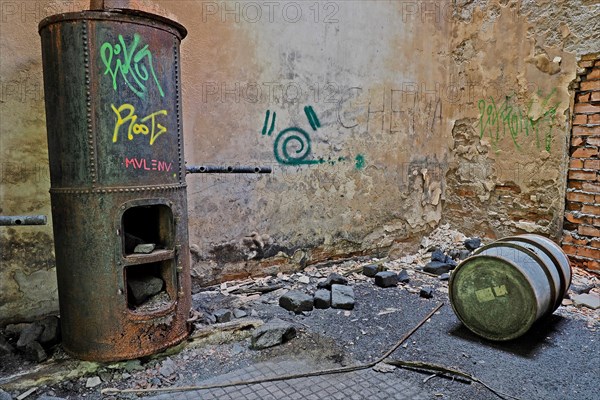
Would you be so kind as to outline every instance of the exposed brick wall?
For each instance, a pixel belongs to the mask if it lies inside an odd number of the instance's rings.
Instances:
[[[600,271],[600,120],[600,55],[583,56],[579,64],[578,78],[575,85],[575,99],[571,141],[563,241],[562,245],[574,264],[589,269]]]

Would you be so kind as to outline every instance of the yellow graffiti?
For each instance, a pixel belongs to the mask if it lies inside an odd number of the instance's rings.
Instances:
[[[167,111],[163,109],[150,114],[143,118],[137,124],[138,117],[135,113],[135,107],[130,104],[124,104],[117,108],[112,104],[110,104],[117,117],[112,139],[113,143],[117,143],[119,136],[119,132],[122,125],[128,123],[127,136],[128,140],[133,140],[134,135],[146,135],[150,134],[150,139],[149,144],[152,145],[159,136],[167,132],[166,128],[156,120],[157,116],[162,115],[167,115]],[[127,113],[123,118],[123,112]],[[149,120],[150,120],[150,123],[144,123]]]

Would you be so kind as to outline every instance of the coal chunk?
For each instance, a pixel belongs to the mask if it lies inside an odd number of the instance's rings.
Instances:
[[[378,266],[374,264],[370,264],[370,265],[363,266],[363,272],[362,270],[363,275],[367,276],[368,277],[375,277],[375,276],[379,271],[379,270]]]
[[[230,322],[233,318],[233,314],[230,310],[226,309],[220,309],[216,311],[215,310],[214,315],[216,319],[216,322],[221,323]]]
[[[398,276],[395,272],[389,271],[384,271],[377,273],[375,276],[375,283],[376,285],[384,288],[396,286],[398,282]]]
[[[432,262],[427,263],[423,269],[424,272],[426,272],[437,275],[441,275],[441,274],[449,272],[453,267],[451,265],[444,262],[434,261],[430,261]]]
[[[464,244],[465,248],[471,251],[475,250],[481,246],[481,239],[477,237],[473,237],[475,238],[469,238],[465,240],[463,244]]]
[[[296,329],[291,323],[278,319],[273,319],[255,330],[251,339],[251,348],[257,350],[268,348],[281,344],[295,337],[296,335]]]
[[[438,248],[436,248],[432,253],[431,257],[431,261],[434,261],[445,262],[446,258],[446,256],[442,250]]]
[[[420,291],[420,297],[422,297],[428,299],[433,297],[433,293],[434,289],[431,287],[422,287]]]
[[[135,305],[139,305],[143,303],[151,297],[161,292],[164,284],[163,280],[157,277],[150,275],[143,275],[141,276],[129,279],[127,283],[129,289],[129,293],[132,301]]]
[[[318,284],[318,288],[327,289],[331,289],[332,285],[336,284],[341,285],[347,285],[348,281],[347,278],[337,273],[333,273],[328,276],[327,280]]]
[[[398,275],[398,282],[403,283],[408,283],[410,280],[409,274],[408,274],[407,270],[403,269]]]
[[[325,289],[320,289],[315,292],[314,299],[314,307],[318,309],[326,309],[331,307],[331,293],[329,290]]]
[[[337,284],[333,284],[331,291],[331,302],[332,308],[350,310],[354,308],[355,303],[354,292],[352,287],[344,285]]]
[[[280,297],[279,301],[279,305],[288,311],[292,311],[296,313],[300,313],[303,311],[313,311],[313,297],[305,293],[298,291],[290,291]]]

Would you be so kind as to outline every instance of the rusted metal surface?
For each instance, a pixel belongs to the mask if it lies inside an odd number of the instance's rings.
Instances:
[[[44,225],[47,223],[47,219],[46,215],[33,215],[29,216],[0,216],[0,226],[25,225]]]
[[[133,10],[109,10],[62,14],[49,17],[39,24],[42,46],[51,183],[51,200],[64,350],[81,359],[103,361],[135,358],[157,352],[183,340],[188,334],[186,321],[191,307],[186,191],[180,94],[179,46],[187,31],[182,26],[165,18]],[[163,280],[160,292],[162,302],[146,308],[133,305],[131,282],[148,278]],[[139,243],[155,243],[158,249],[149,254],[133,254],[132,246]]]
[[[268,166],[218,166],[204,165],[202,166],[186,166],[186,172],[191,174],[200,173],[238,173],[251,174],[256,173],[263,174],[272,173],[272,168]]]

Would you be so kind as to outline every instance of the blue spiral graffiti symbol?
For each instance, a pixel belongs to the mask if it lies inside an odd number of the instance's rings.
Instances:
[[[307,132],[299,128],[291,127],[280,132],[274,143],[274,154],[277,161],[282,164],[292,165],[311,164],[318,164],[323,162],[323,160],[305,160],[311,154],[311,142],[310,137]]]

